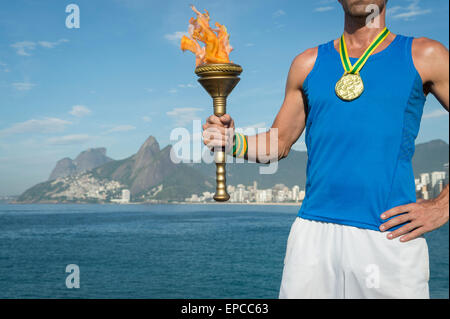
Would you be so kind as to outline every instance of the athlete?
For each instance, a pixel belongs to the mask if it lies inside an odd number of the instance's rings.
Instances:
[[[339,0],[345,12],[344,32],[340,38],[307,50],[297,56],[293,61],[288,75],[284,101],[271,127],[267,132],[251,136],[235,133],[233,119],[227,114],[220,117],[210,115],[203,127],[204,142],[209,148],[224,147],[235,156],[258,162],[285,158],[306,127],[305,140],[308,153],[306,195],[290,231],[288,239],[279,298],[429,298],[429,271],[428,248],[423,235],[444,225],[449,219],[449,186],[447,185],[438,197],[430,200],[416,200],[412,160],[426,96],[432,93],[448,112],[449,106],[449,51],[439,42],[425,38],[415,38],[392,34],[385,25],[386,0]],[[370,12],[365,11],[369,4],[379,7],[378,25],[367,23]],[[277,130],[277,147],[271,147],[271,132]],[[258,143],[266,143],[266,150],[258,152]]]

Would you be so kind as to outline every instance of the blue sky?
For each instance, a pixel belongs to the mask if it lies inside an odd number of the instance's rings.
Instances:
[[[181,126],[192,130],[192,119],[203,120],[212,113],[211,100],[197,83],[194,74],[194,57],[190,52],[182,53],[179,49],[179,37],[187,28],[189,18],[193,15],[189,7],[192,2],[200,10],[209,9],[212,19],[226,25],[231,35],[232,60],[244,67],[241,82],[229,98],[228,110],[239,127],[270,127],[283,99],[285,80],[292,59],[301,51],[340,36],[343,26],[343,14],[337,0],[310,1],[288,0],[271,1],[253,0],[204,1],[184,0],[153,1],[149,0],[81,0],[75,1],[48,0],[44,1],[17,0],[0,2],[0,195],[19,194],[32,185],[47,179],[57,160],[67,156],[73,158],[81,151],[91,147],[107,147],[110,158],[121,159],[134,154],[149,135],[155,136],[162,147],[170,143],[169,135],[173,128]],[[388,25],[392,32],[407,35],[424,36],[439,40],[448,47],[449,29],[448,0],[391,0],[389,4]],[[417,143],[439,138],[448,142],[448,115],[431,95],[427,101]],[[72,2],[80,7],[80,29],[68,29],[65,25],[66,15],[65,8]],[[296,149],[305,149],[303,135],[296,145]]]

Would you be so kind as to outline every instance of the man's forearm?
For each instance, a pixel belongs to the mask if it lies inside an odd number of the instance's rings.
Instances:
[[[289,149],[283,145],[280,141],[278,137],[278,130],[273,128],[272,128],[265,132],[250,136],[248,136],[248,150],[247,155],[245,158],[251,161],[259,163],[268,163],[277,161],[287,156]]]

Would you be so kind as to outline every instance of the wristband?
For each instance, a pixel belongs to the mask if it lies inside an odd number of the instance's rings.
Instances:
[[[247,156],[248,150],[248,139],[246,135],[239,133],[235,133],[234,139],[234,143],[233,147],[232,154],[235,157],[243,158]]]

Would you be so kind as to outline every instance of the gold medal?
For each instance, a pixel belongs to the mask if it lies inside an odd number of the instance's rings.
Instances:
[[[352,65],[348,56],[344,35],[342,35],[339,45],[339,50],[341,59],[345,72],[344,74],[336,84],[335,89],[336,95],[341,99],[345,101],[351,101],[357,99],[364,91],[364,85],[359,72],[367,61],[370,56],[375,50],[386,38],[389,35],[390,31],[385,27],[372,42],[363,54],[354,65]]]
[[[345,73],[340,79],[337,83],[335,89],[337,96],[343,100],[347,101],[351,101],[359,97],[363,93],[364,89],[364,85],[362,80],[359,74]]]

